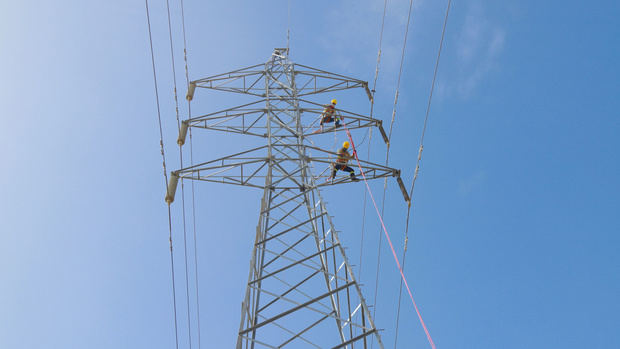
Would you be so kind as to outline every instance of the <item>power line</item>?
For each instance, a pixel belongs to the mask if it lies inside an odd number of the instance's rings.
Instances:
[[[184,181],[182,177],[181,180],[182,208],[183,229],[185,273],[186,295],[188,329],[189,347],[191,349],[192,345],[191,330],[191,317],[190,308],[189,285],[187,250],[186,218],[185,211],[184,188]],[[176,74],[174,54],[171,20],[169,0],[166,0],[167,17],[168,21],[169,37],[172,69],[176,117],[178,129],[180,132],[180,125],[179,108],[177,91]],[[183,168],[183,156],[181,147],[179,144],[180,167]]]
[[[413,0],[410,1],[406,26],[403,42],[401,57],[399,72],[396,89],[392,115],[389,129],[385,164],[388,165],[391,139],[396,114],[401,78],[402,74],[409,28],[410,23]],[[381,254],[382,236],[381,233],[378,245],[377,261],[375,291],[374,298],[373,318],[375,318],[377,303],[378,286]],[[384,185],[381,210],[381,218],[384,214],[387,185],[387,177],[384,181]]]
[[[201,329],[200,312],[198,266],[197,239],[196,227],[195,192],[194,183],[192,180],[191,185],[192,211],[193,234],[194,242],[194,265],[196,289],[196,304],[198,335],[198,347],[201,348]],[[181,8],[182,30],[183,34],[184,54],[185,72],[186,82],[188,89],[190,84],[187,54],[187,46],[185,22],[184,9],[184,4],[183,0],[180,0]],[[194,166],[193,155],[193,142],[192,131],[190,127],[189,131],[190,145],[190,166]],[[188,117],[191,118],[191,100],[187,99],[188,107]]]
[[[191,184],[192,212],[193,233],[194,243],[194,265],[196,289],[196,304],[198,335],[198,347],[201,348],[201,325],[200,316],[199,285],[199,281],[197,244],[195,197],[194,180]],[[187,46],[185,22],[184,9],[184,1],[180,0],[181,6],[182,29],[183,33],[184,54],[185,72],[186,82],[188,89],[190,83],[189,76],[189,72],[187,54]],[[193,153],[193,142],[192,131],[190,127],[189,131],[190,145],[190,166],[194,166]],[[187,99],[188,105],[188,117],[191,118],[191,100]]]
[[[381,54],[382,54],[382,45],[387,5],[387,0],[384,0],[384,4],[379,39],[374,79],[371,92],[372,94],[370,110],[370,118],[373,119],[374,103],[374,99],[379,71]],[[367,198],[367,193],[364,189],[363,213],[362,216],[362,222],[360,244],[360,257],[358,273],[358,280],[361,284],[362,274],[365,230]],[[368,139],[367,158],[370,158],[370,153],[372,137],[372,127],[368,131]],[[366,136],[360,143],[360,146],[366,140]]]
[[[381,27],[380,33],[379,44],[377,55],[377,59],[375,73],[372,90],[371,89],[372,95],[370,110],[370,118],[373,119],[374,103],[374,98],[375,94],[380,63],[380,59],[382,52],[382,44],[385,20],[386,11],[387,5],[387,0],[384,0],[384,6]],[[365,217],[366,213],[367,193],[368,192],[364,191],[364,199],[362,221],[362,227],[360,249],[360,264],[358,273],[359,277],[358,279],[361,283],[362,272],[363,252],[363,245],[365,229]],[[366,157],[370,158],[370,154],[372,134],[372,128],[370,128],[369,131],[368,156]],[[364,143],[365,137],[360,143],[360,145]]]
[[[165,154],[163,139],[163,134],[158,89],[154,57],[152,37],[148,0],[145,0],[145,4],[148,28],[150,48],[152,62],[152,66],[157,109],[159,131],[160,135],[160,148],[161,152],[164,177],[166,191],[168,191],[168,179],[166,167]],[[172,225],[170,205],[168,203],[168,216],[169,238],[169,242],[171,266],[172,287],[173,297],[174,324],[175,332],[175,340],[176,348],[179,349],[178,336],[177,314],[176,299],[176,292],[175,281],[174,262],[172,236]]]
[[[421,135],[419,151],[416,163],[416,165],[409,194],[410,200],[407,213],[405,235],[405,244],[402,259],[402,267],[405,268],[405,260],[407,249],[410,214],[413,198],[414,185],[418,176],[422,154],[423,148],[423,144],[428,122],[430,110],[434,88],[439,64],[441,52],[443,45],[448,18],[451,5],[451,0],[448,0],[447,10],[446,11],[438,53],[435,65],[433,78],[429,95],[423,128]],[[398,337],[402,291],[403,280],[401,278],[399,290],[399,295],[395,337],[394,348],[396,348]]]

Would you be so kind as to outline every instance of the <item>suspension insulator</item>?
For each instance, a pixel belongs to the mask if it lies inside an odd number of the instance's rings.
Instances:
[[[379,130],[386,145],[389,145],[389,140],[388,136],[385,131],[383,127],[382,126],[382,122],[379,122],[378,125]]]
[[[370,102],[373,102],[373,96],[369,88],[368,87],[368,83],[366,82],[364,82],[363,85],[367,94],[368,98]]]
[[[173,172],[172,171],[169,181],[165,198],[165,200],[169,205],[174,201],[176,189],[178,184],[179,177],[177,173]]]
[[[400,176],[397,177],[397,182],[404,198],[407,203],[410,204],[410,198],[408,194],[405,186]]]
[[[181,124],[180,130],[179,131],[179,135],[177,140],[177,144],[180,146],[184,145],[186,138],[188,130],[189,125],[188,121],[183,121]]]
[[[186,98],[189,101],[191,101],[193,98],[196,86],[197,85],[193,82],[190,82],[187,93]]]

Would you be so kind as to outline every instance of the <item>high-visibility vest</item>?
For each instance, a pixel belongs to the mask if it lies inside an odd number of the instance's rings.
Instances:
[[[325,116],[330,117],[334,114],[335,108],[333,105],[327,105],[324,110],[324,112],[323,112]]]
[[[346,148],[342,147],[342,148],[338,150],[338,157],[336,161],[337,163],[342,164],[347,164],[349,160],[350,156]]]

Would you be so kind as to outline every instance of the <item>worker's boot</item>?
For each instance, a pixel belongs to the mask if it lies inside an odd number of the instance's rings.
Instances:
[[[351,173],[350,178],[352,181],[357,182],[360,180],[354,175],[356,174]]]

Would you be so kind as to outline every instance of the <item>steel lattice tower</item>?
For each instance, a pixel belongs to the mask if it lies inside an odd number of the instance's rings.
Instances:
[[[184,144],[188,128],[192,127],[264,137],[267,141],[266,145],[175,171],[171,175],[166,201],[172,203],[179,178],[247,186],[264,189],[251,260],[246,292],[242,303],[241,318],[236,348],[278,348],[285,347],[348,348],[367,347],[372,335],[383,349],[379,332],[374,323],[320,192],[320,187],[350,182],[349,178],[342,177],[331,182],[319,181],[311,171],[315,165],[327,167],[333,161],[334,153],[314,146],[312,142],[316,121],[323,111],[323,105],[303,99],[310,95],[361,87],[372,98],[367,82],[294,63],[288,59],[288,48],[275,49],[268,62],[190,82],[187,98],[192,101],[196,87],[257,96],[259,101],[183,120],[178,142]],[[337,109],[349,129],[377,127],[387,142],[380,120]],[[368,179],[395,176],[407,201],[407,196],[398,170],[365,161],[359,161]],[[341,127],[336,132],[345,132]]]

